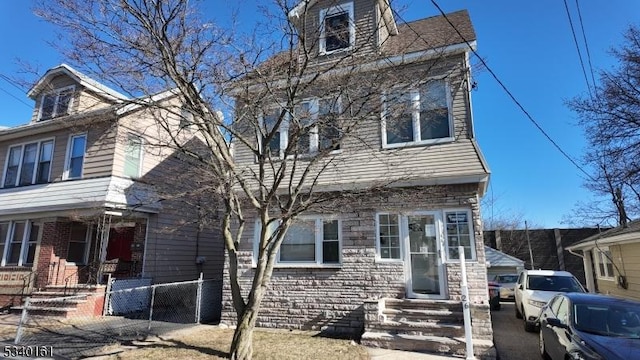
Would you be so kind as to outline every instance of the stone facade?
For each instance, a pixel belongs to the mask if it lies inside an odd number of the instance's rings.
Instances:
[[[476,260],[467,263],[468,283],[471,304],[475,307],[474,335],[491,338],[491,328],[489,316],[485,261],[478,201],[478,184],[463,185],[434,186],[376,192],[332,206],[340,213],[334,213],[342,222],[342,264],[335,267],[280,267],[276,266],[257,321],[258,327],[315,330],[357,338],[362,334],[365,314],[364,307],[365,301],[383,298],[404,298],[406,293],[405,265],[401,262],[382,262],[376,260],[376,213],[389,212],[435,211],[445,209],[469,209],[472,215],[476,255]],[[242,286],[247,294],[253,274],[251,252],[253,228],[250,224],[246,229],[241,249],[239,271]],[[447,299],[461,301],[459,265],[452,262],[444,264]],[[231,325],[235,323],[235,313],[232,306],[230,287],[228,281],[228,260],[225,264],[225,282],[223,290],[223,303],[222,322]]]

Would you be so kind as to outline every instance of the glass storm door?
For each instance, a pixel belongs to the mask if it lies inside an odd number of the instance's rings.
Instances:
[[[417,298],[424,298],[443,299],[446,295],[444,291],[445,281],[443,274],[443,269],[440,248],[440,240],[437,217],[433,214],[416,214],[404,217],[403,229],[405,232],[405,248],[407,252],[407,263],[408,280],[407,293],[408,297]]]

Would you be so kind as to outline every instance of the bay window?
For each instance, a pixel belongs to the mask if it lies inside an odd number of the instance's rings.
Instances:
[[[453,130],[450,101],[447,83],[443,80],[432,80],[416,87],[407,88],[405,87],[392,89],[384,95],[383,100],[384,105],[382,116],[382,143],[384,148],[421,144],[428,144],[443,141],[453,141]]]

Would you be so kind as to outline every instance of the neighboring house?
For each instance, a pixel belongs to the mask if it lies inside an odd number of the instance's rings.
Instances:
[[[570,271],[583,285],[587,285],[584,268],[580,259],[570,254],[568,247],[599,232],[597,228],[572,228],[562,229],[557,228],[553,229],[518,229],[484,230],[484,241],[486,245],[524,261],[526,269],[540,269]],[[533,256],[533,266],[530,260]]]
[[[317,96],[328,91],[312,89],[293,106],[314,122],[331,114],[344,116],[333,133],[324,122],[297,148],[299,157],[330,150],[331,165],[318,175],[314,191],[344,193],[345,198],[325,208],[309,211],[294,222],[284,240],[257,322],[260,327],[315,330],[357,338],[369,345],[400,349],[458,353],[464,352],[458,245],[463,245],[466,255],[476,354],[491,358],[493,344],[487,290],[486,266],[479,201],[487,187],[490,172],[475,139],[470,97],[470,46],[475,47],[475,34],[466,10],[447,15],[462,36],[442,15],[397,25],[387,0],[326,1],[302,1],[289,15],[302,33],[302,24],[306,25],[304,44],[315,44],[308,65],[319,72],[328,67],[340,73],[341,65],[332,61],[357,50],[366,55],[344,60],[345,70],[359,60],[363,69],[380,68],[365,75],[372,76],[384,72],[396,75],[393,85],[372,95],[374,106],[380,109],[357,129],[358,140],[340,135],[350,120],[346,96],[337,99]],[[239,260],[241,281],[246,286],[253,278],[257,247],[253,249],[260,224],[256,218],[247,222]],[[269,146],[273,162],[292,161],[282,154],[287,151],[287,133],[292,127],[283,125],[270,141]],[[234,146],[236,165],[256,174],[256,155],[239,141]],[[235,324],[229,283],[223,287],[223,323]],[[411,109],[401,114],[382,110],[391,108],[408,98],[412,101]],[[239,100],[238,114],[253,111],[248,100]],[[278,101],[274,100],[275,115],[265,114],[261,122],[272,122],[280,111]],[[339,80],[324,82],[327,87],[341,85]],[[367,82],[362,78],[361,91],[367,92]],[[278,63],[277,56],[266,65]]]
[[[637,275],[640,271],[640,219],[628,223],[626,227],[617,227],[603,231],[567,247],[569,251],[581,258],[586,275],[586,282],[588,289],[599,293],[613,295],[631,299],[640,300],[640,280]]]
[[[487,246],[485,246],[485,254],[487,262],[487,275],[489,280],[493,279],[495,275],[504,274],[519,274],[524,268],[524,261]]]
[[[162,113],[163,109],[149,110],[137,105],[134,101],[176,102],[175,97],[169,92],[142,99],[130,99],[63,64],[47,71],[28,94],[35,102],[32,119],[28,124],[0,130],[0,168],[2,172],[0,187],[0,306],[13,306],[35,290],[51,287],[103,283],[108,274],[116,278],[146,277],[155,283],[196,279],[202,271],[207,278],[221,278],[224,244],[212,231],[202,231],[193,220],[198,218],[194,210],[185,205],[190,200],[172,198],[171,193],[178,193],[190,184],[183,179],[173,182],[178,173],[187,171],[184,164],[169,150],[157,146],[162,135],[155,124],[154,111]],[[164,183],[174,186],[157,186]],[[167,122],[178,124],[179,120]]]

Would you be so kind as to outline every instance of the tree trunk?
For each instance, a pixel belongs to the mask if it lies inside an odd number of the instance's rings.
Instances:
[[[251,302],[246,306],[245,310],[238,319],[231,346],[230,355],[231,360],[248,360],[252,359],[253,352],[252,339],[254,329],[259,309],[259,302]]]

